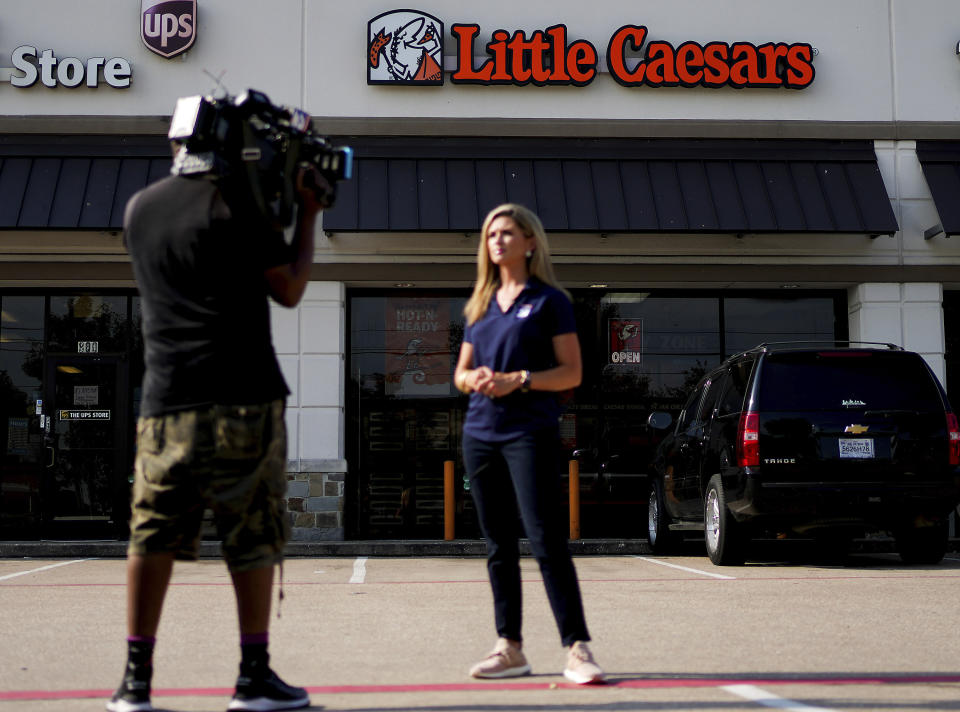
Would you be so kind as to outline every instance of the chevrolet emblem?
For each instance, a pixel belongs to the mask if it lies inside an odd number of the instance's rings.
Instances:
[[[844,431],[845,433],[860,434],[867,432],[869,430],[869,426],[864,426],[857,424],[847,425]]]

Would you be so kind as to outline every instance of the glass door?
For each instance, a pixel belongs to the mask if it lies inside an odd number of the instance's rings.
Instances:
[[[444,462],[454,461],[456,522],[456,538],[474,538],[478,532],[469,492],[464,489],[460,437],[466,399],[453,386],[452,375],[463,335],[462,309],[466,299],[456,293],[418,291],[355,295],[351,297],[350,366],[351,380],[348,436],[352,485],[348,500],[347,537],[365,539],[436,539],[444,534]]]
[[[0,296],[0,538],[13,540],[36,539],[40,537],[40,491],[43,472],[43,440],[38,412],[38,401],[42,404],[43,392],[42,387],[44,355],[44,297],[37,295],[13,296]]]
[[[42,407],[41,426],[44,432],[45,468],[43,502],[43,535],[47,538],[100,538],[124,535],[127,521],[128,465],[124,436],[127,424],[126,402],[127,382],[127,364],[116,356],[51,356],[47,358],[46,399]]]

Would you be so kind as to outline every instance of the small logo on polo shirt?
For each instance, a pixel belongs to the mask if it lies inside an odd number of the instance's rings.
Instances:
[[[518,309],[516,317],[518,319],[523,319],[527,318],[530,314],[532,310],[532,304],[524,304]]]

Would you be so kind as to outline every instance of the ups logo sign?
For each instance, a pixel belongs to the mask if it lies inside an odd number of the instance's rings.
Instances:
[[[144,43],[151,51],[165,58],[171,58],[184,52],[192,46],[196,40],[197,18],[197,0],[141,0],[141,37]]]

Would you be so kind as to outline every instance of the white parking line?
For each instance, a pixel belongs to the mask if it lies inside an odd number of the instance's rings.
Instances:
[[[635,558],[648,562],[692,573],[724,580],[735,580],[736,577],[715,573],[687,567],[648,557],[639,556]]]
[[[2,581],[30,574],[78,563],[95,560],[96,559],[90,558],[92,559],[73,560],[45,566],[25,571],[0,576],[0,581]]]
[[[355,560],[354,564],[352,577],[350,578],[349,583],[357,583],[361,584],[365,582],[367,557],[359,557]]]
[[[791,700],[779,697],[753,685],[741,684],[743,685],[727,685],[720,688],[732,694],[764,706],[785,710],[793,710],[805,712],[837,712],[833,709],[812,706]]]

